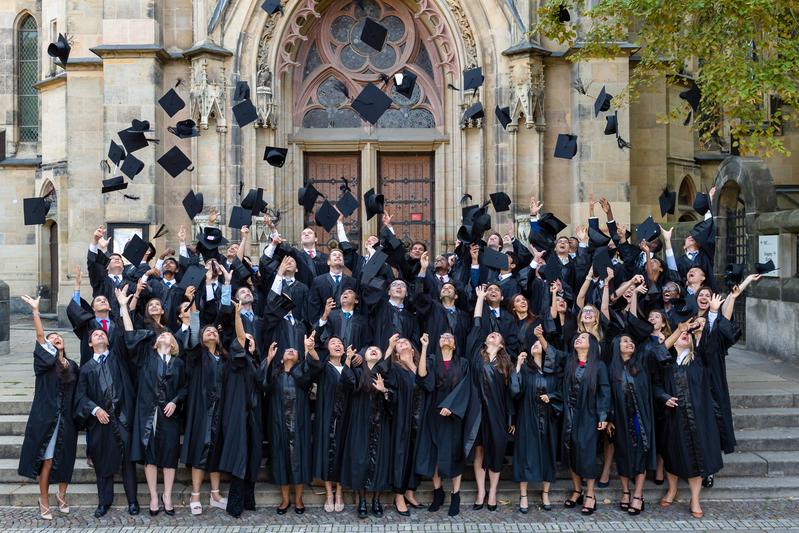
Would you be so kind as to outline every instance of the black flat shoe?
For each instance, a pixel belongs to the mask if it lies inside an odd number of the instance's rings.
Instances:
[[[574,500],[568,499],[564,501],[564,507],[569,508],[573,508],[583,503],[583,493],[573,490],[571,495],[575,494],[579,495],[578,499]]]
[[[277,508],[276,513],[279,515],[285,515],[288,511],[291,506],[291,504],[288,504],[285,508],[279,507]]]
[[[624,511],[628,510],[630,505],[630,502],[624,502],[620,501],[619,504],[620,509]],[[622,493],[623,497],[626,496],[630,497],[631,493],[626,491]]]
[[[702,479],[702,486],[705,488],[712,488],[714,485],[714,475],[710,475]]]
[[[367,518],[368,514],[368,510],[367,506],[366,501],[367,500],[363,499],[359,501],[358,509],[357,510],[357,514],[359,518],[363,519]]]
[[[159,513],[160,512],[160,508],[156,510],[149,509],[149,512],[150,516],[157,516]]]
[[[529,510],[529,504],[528,502],[528,506],[522,507],[521,502],[522,499],[528,499],[528,495],[524,495],[520,496],[520,502],[519,507],[518,509],[521,514],[528,514]]]
[[[400,511],[397,507],[396,512],[400,515],[406,517],[410,516],[410,511],[411,510],[407,509],[404,511]]]
[[[106,515],[109,509],[110,509],[110,505],[98,505],[94,513],[94,517],[96,518],[100,518]]]
[[[300,515],[304,514],[305,510],[305,507],[296,507],[295,505],[295,513],[299,515]]]
[[[383,517],[384,513],[382,505],[379,499],[373,498],[371,508],[372,514],[378,517]]]
[[[407,499],[407,498],[403,496],[403,498],[405,501],[406,505],[410,508],[418,509],[422,509],[426,507],[425,505],[418,503],[420,504],[414,504]],[[443,493],[443,488],[442,491]]]
[[[434,489],[432,502],[428,508],[428,512],[437,512],[442,506],[444,502],[444,491],[442,487]]]
[[[459,515],[460,511],[460,496],[459,492],[454,492],[456,493],[451,493],[451,500],[448,512],[448,516],[453,517]]]
[[[654,484],[658,486],[663,485],[665,481],[665,477],[664,479],[660,479],[654,478],[653,481]]]
[[[544,504],[543,501],[543,496],[549,494],[549,491],[542,491],[542,509],[545,511],[550,511],[552,510],[552,506],[550,502],[550,504]]]
[[[135,503],[130,503],[128,506],[128,511],[131,516],[135,516],[139,514],[140,512],[140,508],[138,503],[134,502]]]
[[[631,504],[627,510],[628,514],[633,515],[638,515],[645,510],[645,503],[643,499],[644,498],[634,497],[633,496],[632,500],[640,500],[641,502],[641,507],[640,509],[634,508]]]
[[[610,482],[610,480],[609,480],[606,482],[597,481],[596,484],[597,488],[606,488],[609,486]]]
[[[161,497],[161,503],[163,507],[165,514],[169,516],[174,516],[175,514],[174,505],[172,509],[167,509],[164,502],[163,498],[163,494]]]
[[[588,515],[592,515],[596,510],[597,506],[596,499],[594,496],[590,496],[586,495],[584,499],[586,500],[590,499],[594,500],[594,505],[590,508],[586,506],[588,505],[583,504],[581,511],[582,514],[588,516]]]

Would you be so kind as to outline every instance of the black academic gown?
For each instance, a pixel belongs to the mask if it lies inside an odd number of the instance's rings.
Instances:
[[[513,407],[508,385],[509,381],[492,362],[484,362],[481,352],[486,337],[481,323],[483,319],[476,316],[467,343],[467,352],[471,366],[471,376],[481,401],[480,429],[474,446],[482,446],[484,451],[483,462],[483,467],[494,472],[500,472],[502,468],[509,435],[508,429],[512,423]]]
[[[729,390],[726,372],[726,358],[729,349],[741,336],[740,328],[720,313],[711,331],[706,333],[708,340],[706,349],[715,352],[707,359],[710,366],[710,377],[711,393],[714,404],[714,411],[721,439],[722,450],[726,454],[734,453],[736,443]]]
[[[75,396],[75,416],[77,422],[87,428],[88,436],[88,447],[92,452],[91,456],[97,477],[109,477],[116,473],[124,460],[130,460],[131,430],[134,423],[136,394],[129,372],[129,364],[124,342],[118,342],[110,351],[104,364],[94,359],[89,360],[81,369]],[[101,424],[92,413],[93,409],[98,406],[108,413],[110,420],[109,424]]]
[[[182,410],[187,391],[184,361],[176,356],[171,357],[169,363],[165,363],[153,347],[156,336],[151,330],[136,330],[125,333],[125,341],[132,356],[131,367],[138,375],[137,383],[136,412],[134,421],[131,448],[131,460],[140,463],[154,465],[160,468],[177,468],[180,452],[180,437],[183,427]],[[164,408],[170,402],[177,406],[171,417],[164,415]]]
[[[102,325],[98,322],[94,313],[91,307],[85,300],[81,299],[80,305],[72,299],[67,307],[67,316],[75,334],[78,338],[80,342],[80,367],[93,358],[93,351],[89,344],[90,337],[92,332],[97,329],[102,329]],[[108,338],[110,347],[112,348],[117,338],[121,336],[122,330],[117,324],[115,319],[108,317]]]
[[[424,281],[425,291],[417,297],[416,307],[421,323],[421,331],[429,334],[430,339],[439,339],[441,335],[446,332],[452,333],[455,337],[456,345],[460,347],[465,346],[470,324],[469,314],[455,306],[451,311],[442,305],[439,298],[440,291],[439,282],[427,275]],[[437,342],[432,342],[428,348],[428,357],[440,354],[440,349]]]
[[[556,465],[558,453],[558,419],[562,413],[561,384],[557,375],[540,371],[524,364],[519,372],[512,372],[509,389],[516,402],[516,442],[513,455],[513,481],[518,482],[554,482],[556,477]],[[545,403],[539,399],[542,394],[548,395],[550,403]]]
[[[379,372],[379,365],[369,371],[364,364],[354,370],[345,365],[341,377],[350,395],[350,408],[341,469],[341,484],[354,490],[384,491],[390,488],[391,456],[391,429],[388,408],[389,399],[385,399],[384,393],[371,389],[372,377]],[[370,373],[366,378],[367,384],[361,384],[364,371]]]
[[[395,493],[402,494],[407,490],[416,490],[420,480],[415,471],[415,454],[423,392],[417,383],[418,379],[415,373],[404,368],[398,363],[389,360],[386,366],[387,370],[385,374],[386,386],[392,390],[390,406],[391,414],[391,434],[392,438],[391,453],[392,461],[391,484]]]
[[[328,298],[333,298],[339,305],[341,293],[347,289],[351,289],[357,291],[358,285],[355,278],[342,273],[338,285],[334,280],[332,273],[326,273],[315,277],[309,289],[307,304],[307,310],[309,321],[313,323],[317,322],[322,315]]]
[[[18,474],[35,480],[40,473],[45,453],[58,423],[58,433],[48,483],[70,483],[73,471],[77,444],[77,434],[73,414],[73,400],[79,372],[77,364],[68,358],[69,368],[58,368],[57,354],[51,353],[36,342],[33,353],[33,365],[35,377],[35,392],[28,419],[18,467]]]
[[[331,311],[324,326],[318,329],[317,338],[321,341],[321,345],[326,345],[327,340],[333,336],[339,337],[342,341],[345,347],[352,345],[357,350],[367,347],[372,345],[372,337],[373,333],[369,323],[368,317],[355,310],[350,318],[345,318],[344,312],[340,307]]]
[[[322,371],[317,374],[317,386],[315,412],[313,421],[312,472],[312,477],[324,481],[339,482],[341,478],[341,464],[344,445],[344,433],[347,423],[349,400],[348,391],[342,379],[343,368],[339,372],[328,359],[324,364]]]
[[[312,475],[312,433],[309,391],[316,377],[324,368],[324,363],[306,355],[286,373],[281,365],[267,370],[265,387],[267,391],[269,415],[269,442],[270,464],[272,483],[283,486],[311,483]]]
[[[439,356],[428,357],[428,374],[421,380],[425,391],[417,442],[416,463],[416,473],[422,476],[432,477],[437,468],[440,476],[446,479],[463,475],[466,460],[474,440],[468,437],[469,421],[474,422],[474,417],[468,418],[472,397],[477,395],[470,376],[471,369],[468,359],[454,355],[447,365]],[[446,417],[439,415],[442,408],[448,408],[452,414]]]

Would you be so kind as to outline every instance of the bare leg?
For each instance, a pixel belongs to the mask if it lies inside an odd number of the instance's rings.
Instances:
[[[211,472],[209,474],[211,489],[211,497],[216,501],[221,501],[223,498],[218,490],[220,490],[221,476],[220,472]]]
[[[622,489],[622,497],[619,503],[629,505],[631,497],[629,489],[629,478],[623,476],[619,476],[620,482]]]
[[[500,476],[500,472],[494,472],[488,469],[489,487],[488,499],[487,501],[488,505],[496,506],[496,500],[496,494],[498,486]]]
[[[604,484],[609,482],[610,476],[614,455],[615,446],[613,444],[609,439],[605,438],[604,441],[604,460],[603,469],[599,479],[600,483]]]
[[[698,476],[689,478],[688,482],[691,495],[690,506],[690,510],[695,517],[700,518],[703,514],[700,503],[700,497],[702,478]]]
[[[545,505],[551,505],[550,499],[549,498],[550,482],[546,481],[542,482],[542,503]]]
[[[152,511],[158,511],[159,507],[157,488],[157,465],[146,464],[144,468],[146,480],[150,497],[149,509]]]
[[[573,491],[571,495],[566,500],[570,501],[575,504],[579,498],[579,495],[582,494],[581,477],[573,471],[570,471],[570,474],[573,486]]]
[[[295,504],[295,508],[305,509],[304,508],[303,496],[304,484],[298,484],[294,486]]]
[[[407,490],[404,495],[405,499],[406,499],[414,506],[418,506],[419,502],[416,500],[414,491],[412,490]]]
[[[643,507],[643,490],[645,481],[646,473],[637,474],[635,478],[635,485],[633,495],[635,499],[631,500],[630,507],[639,510]]]
[[[289,494],[290,486],[288,485],[280,485],[281,498],[281,502],[279,508],[283,509],[287,508],[290,504],[289,498]]]
[[[596,480],[594,479],[586,479],[586,497],[584,501],[583,507],[589,509],[593,508],[594,510],[596,507],[595,488]]]
[[[324,507],[325,512],[332,512],[334,509],[334,501],[333,486],[333,482],[329,481],[325,481],[326,498],[325,502]]]
[[[205,471],[201,469],[192,468],[191,472],[192,482],[192,495],[189,501],[196,502],[200,502],[200,492],[202,483],[205,477]]]
[[[396,507],[398,512],[404,513],[408,511],[407,504],[406,506],[404,495],[402,494],[395,494],[394,498]]]
[[[438,473],[437,467],[432,477],[432,480],[434,489],[440,489],[442,486],[442,480]]]
[[[336,485],[335,504],[339,509],[343,509],[344,503],[343,492],[343,488],[341,484],[337,483]]]
[[[452,482],[453,488],[452,492],[457,494],[460,490],[462,476],[458,476],[453,478],[452,477]]]
[[[477,492],[474,503],[477,505],[482,505],[486,496],[485,483],[485,470],[482,466],[483,454],[483,446],[477,446],[474,450],[474,461],[473,465],[476,485],[477,487]]]
[[[38,482],[40,493],[40,500],[43,505],[49,508],[49,479],[52,466],[52,460],[48,459],[43,461],[39,475]]]
[[[176,468],[163,468],[163,474],[164,486],[163,499],[165,510],[170,510],[174,509],[172,501],[172,494],[176,472]]]
[[[654,476],[656,481],[664,481],[664,462],[663,457],[659,454],[657,454],[657,458],[655,476]]]
[[[665,496],[661,500],[661,506],[668,506],[675,500],[677,493],[678,481],[678,477],[666,471],[666,477],[668,484],[668,490]],[[701,483],[701,477],[700,480]]]
[[[520,482],[519,486],[520,488],[520,498],[519,507],[522,509],[527,509],[529,505],[528,502],[528,482]]]

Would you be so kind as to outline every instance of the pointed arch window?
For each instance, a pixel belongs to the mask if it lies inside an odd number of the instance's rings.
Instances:
[[[34,86],[37,81],[39,70],[38,47],[38,29],[34,18],[28,14],[20,23],[17,38],[17,81],[19,141],[23,142],[37,142],[39,138],[39,104],[37,91]]]

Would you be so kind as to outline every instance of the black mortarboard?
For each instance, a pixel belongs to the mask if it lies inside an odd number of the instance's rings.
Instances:
[[[275,15],[277,12],[282,11],[281,6],[280,0],[266,0],[260,7],[270,15]]]
[[[234,206],[232,209],[228,225],[227,227],[239,229],[244,226],[250,226],[252,223],[252,211],[251,211],[240,206]]]
[[[379,273],[386,262],[388,258],[387,254],[381,250],[377,250],[371,256],[361,271],[361,283],[367,283]]]
[[[463,117],[461,122],[468,122],[472,120],[476,120],[484,117],[484,110],[481,102],[477,102],[472,105],[464,112]]]
[[[136,133],[144,133],[154,131],[150,128],[150,124],[148,120],[143,120],[133,119],[131,123],[131,127],[127,129],[129,132]]]
[[[550,250],[554,247],[555,242],[555,238],[544,231],[531,231],[528,237],[528,241],[539,251]]]
[[[118,135],[125,149],[129,154],[137,150],[147,147],[148,143],[143,133],[139,132],[133,132],[126,130],[118,131]]]
[[[545,280],[550,283],[555,281],[562,276],[562,264],[556,253],[550,253],[547,259],[544,267],[541,272]]]
[[[197,245],[208,250],[213,250],[229,242],[224,237],[220,229],[214,226],[207,226],[197,235]]]
[[[288,149],[284,148],[267,146],[265,149],[263,159],[271,166],[280,168],[284,165]]]
[[[498,270],[507,270],[509,267],[509,257],[507,253],[499,252],[489,247],[485,247],[480,258],[480,264],[484,266]]]
[[[317,211],[315,215],[315,220],[316,224],[325,228],[329,232],[335,227],[339,216],[339,212],[335,208],[328,200],[325,200],[321,206]]]
[[[352,108],[356,110],[363,119],[374,125],[390,106],[393,101],[374,84],[368,83],[352,103]]]
[[[204,202],[202,193],[196,193],[191,189],[184,198],[182,203],[189,218],[193,220],[196,215],[203,211]]]
[[[155,233],[153,237],[153,239],[157,239],[164,235],[165,235],[170,232],[166,229],[166,224],[161,224]],[[153,245],[150,243],[153,249],[153,252],[150,257],[154,257],[155,253],[155,249]]]
[[[699,107],[701,98],[701,91],[694,81],[691,86],[688,90],[680,92],[679,95],[680,98],[686,100],[689,104],[694,113],[696,113]]]
[[[204,279],[206,275],[206,268],[198,264],[191,264],[187,268],[182,277],[178,286],[183,289],[194,286],[195,287],[199,285]]]
[[[607,246],[612,238],[605,234],[601,231],[590,226],[588,229],[589,242],[589,246],[593,248],[598,248]]]
[[[236,122],[240,128],[245,126],[257,120],[258,117],[256,108],[249,99],[240,102],[232,107],[232,109]]]
[[[511,121],[510,112],[510,108],[506,106],[507,107],[500,107],[498,104],[495,109],[495,115],[497,119],[505,130]]]
[[[604,85],[601,90],[594,103],[594,107],[595,117],[598,117],[599,113],[607,111],[610,109],[611,103],[613,96],[607,93]]]
[[[492,193],[488,196],[490,196],[491,202],[496,212],[504,212],[510,210],[511,200],[509,196],[504,192],[498,192]]]
[[[618,122],[617,113],[613,113],[615,114],[606,116],[606,124],[604,130],[604,135],[611,135],[618,134]]]
[[[743,279],[743,276],[745,271],[746,265],[742,264],[729,264],[725,270],[725,277],[730,283],[734,284],[740,284]]]
[[[710,218],[696,223],[690,232],[691,235],[699,246],[702,247],[715,240],[715,226],[712,218]]]
[[[35,225],[44,224],[50,204],[44,197],[35,197],[31,198],[23,198],[24,225]]]
[[[244,100],[250,100],[250,89],[247,80],[241,80],[237,81],[232,99],[235,101]]]
[[[541,229],[554,237],[555,237],[568,226],[551,213],[545,213],[539,217],[538,224]]]
[[[157,160],[158,164],[174,178],[178,177],[182,172],[188,169],[191,170],[192,162],[183,152],[179,147],[174,146],[165,153]]]
[[[122,173],[126,175],[129,179],[133,179],[142,171],[144,167],[144,163],[133,155],[129,153],[125,159],[120,169]]]
[[[303,206],[306,213],[312,212],[316,201],[320,194],[312,184],[307,184],[307,185],[298,189],[298,201],[299,205]]]
[[[125,158],[125,152],[124,148],[118,145],[112,139],[108,154],[108,158],[118,167],[123,159]]]
[[[570,16],[569,12],[566,7],[561,3],[558,7],[557,16],[557,20],[561,23],[570,22]]]
[[[278,309],[287,314],[293,310],[295,306],[290,296],[284,293],[282,293],[274,298],[273,305]]]
[[[641,319],[631,312],[626,313],[625,326],[625,331],[632,339],[636,345],[641,343],[650,337],[654,330],[653,325],[646,320]]]
[[[350,216],[359,206],[358,201],[354,197],[349,191],[345,191],[336,203],[337,209],[346,217]]]
[[[489,214],[482,213],[477,215],[470,221],[460,227],[457,236],[459,240],[465,243],[474,243],[479,241],[482,239],[483,233],[491,227],[491,220]]]
[[[400,74],[395,75],[396,92],[404,97],[409,99],[411,98],[416,84],[417,76],[413,73],[407,70],[405,70]],[[397,78],[402,75],[401,82],[397,82]]]
[[[169,116],[171,118],[186,106],[185,102],[172,87],[158,101],[159,104]]]
[[[480,206],[475,204],[476,205],[471,205],[462,207],[462,220],[464,224],[470,224],[476,215],[481,211]]]
[[[679,323],[689,320],[697,311],[694,305],[688,300],[682,297],[670,301],[672,317]]]
[[[484,83],[484,78],[481,67],[477,67],[463,71],[463,78],[464,82],[463,90],[466,91],[476,89],[480,87]]]
[[[384,26],[370,18],[367,16],[360,36],[360,40],[378,52],[382,51],[387,35],[388,29]]]
[[[710,208],[710,199],[708,194],[704,192],[697,192],[693,204],[693,208],[699,215],[703,216],[707,213]]]
[[[174,127],[168,126],[167,130],[182,139],[200,136],[200,134],[195,122],[191,119],[185,119],[187,120],[178,121]]]
[[[367,220],[378,214],[383,214],[384,210],[384,195],[376,195],[374,187],[364,194],[363,198],[364,200],[364,204],[367,216]]]
[[[139,235],[134,233],[132,238],[125,244],[122,255],[133,265],[139,265],[148,249],[148,243],[142,239]]]
[[[258,188],[256,189],[250,189],[245,197],[241,200],[240,205],[245,209],[252,211],[253,214],[258,214],[264,212],[268,206],[267,202],[263,200],[263,188]]]
[[[766,263],[756,263],[755,269],[758,274],[765,274],[776,270],[773,260],[769,259]]]
[[[607,268],[612,268],[613,266],[609,249],[605,246],[595,249],[592,259],[592,266],[593,274],[600,279],[605,279],[607,276]]]
[[[119,176],[108,179],[102,181],[102,194],[116,191],[125,189],[129,186],[125,181],[123,176]]]
[[[59,33],[57,41],[48,45],[47,52],[49,56],[59,59],[59,60],[64,67],[68,60],[70,54],[71,48],[65,36]]]
[[[554,156],[560,158],[567,159],[571,159],[576,155],[577,149],[577,135],[567,134],[559,134],[557,138]]]
[[[647,219],[636,227],[636,236],[639,241],[646,241],[648,242],[656,238],[660,233],[660,229],[651,216],[650,215]]]
[[[665,216],[667,214],[674,214],[676,203],[676,191],[669,191],[668,188],[665,188],[659,197],[659,201],[661,216]]]

